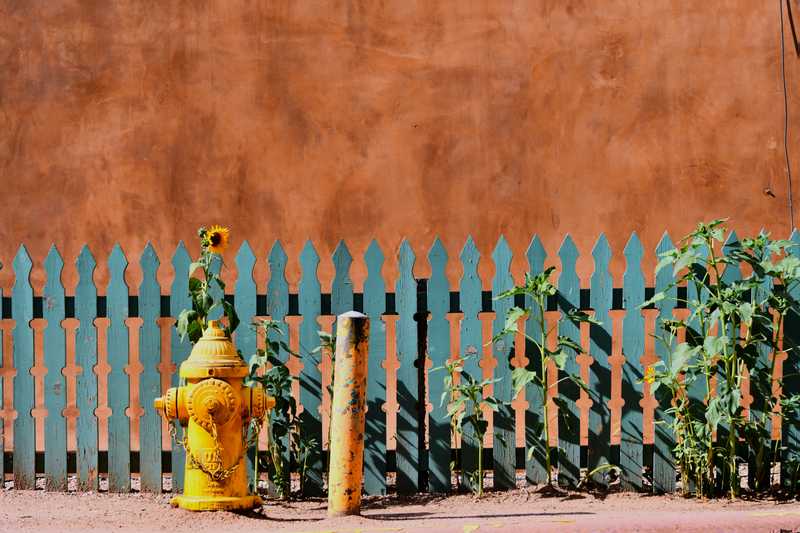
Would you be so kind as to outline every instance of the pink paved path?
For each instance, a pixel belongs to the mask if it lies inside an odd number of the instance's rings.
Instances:
[[[157,531],[204,533],[271,531],[286,533],[484,533],[558,532],[669,531],[736,532],[800,532],[800,503],[700,501],[626,494],[614,494],[602,500],[589,496],[573,495],[568,498],[543,498],[520,490],[505,494],[491,494],[480,502],[465,494],[445,498],[420,497],[407,502],[393,497],[365,501],[363,516],[328,519],[324,500],[268,504],[261,513],[242,515],[227,513],[192,513],[168,507],[168,495],[146,495],[72,494],[6,490],[0,492],[0,532],[33,531],[53,532],[70,531],[95,531],[136,532]]]

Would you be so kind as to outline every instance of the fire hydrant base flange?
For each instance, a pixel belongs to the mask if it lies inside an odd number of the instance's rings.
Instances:
[[[192,511],[226,511],[249,510],[262,506],[264,501],[258,496],[254,495],[240,497],[208,496],[192,496],[181,495],[173,497],[169,503],[174,507],[178,507]]]

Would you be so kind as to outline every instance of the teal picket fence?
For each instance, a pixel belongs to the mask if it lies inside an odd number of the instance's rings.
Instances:
[[[12,340],[13,380],[13,399],[0,423],[13,424],[13,442],[4,438],[4,456],[0,464],[6,488],[30,489],[42,484],[49,490],[86,490],[131,491],[135,478],[141,491],[181,490],[184,454],[180,447],[163,446],[162,423],[151,403],[162,391],[162,350],[167,349],[177,368],[191,349],[173,330],[164,346],[158,319],[174,317],[189,304],[186,274],[191,258],[181,242],[170,259],[175,278],[170,288],[159,286],[157,273],[161,265],[153,246],[148,245],[138,259],[143,281],[135,291],[124,281],[129,259],[118,245],[108,257],[109,281],[101,297],[92,277],[97,263],[88,247],[83,248],[75,261],[79,280],[69,296],[60,279],[64,261],[54,245],[43,262],[47,280],[42,294],[35,294],[29,278],[34,263],[23,245],[12,262],[15,279],[10,296],[0,294],[0,317],[13,320]],[[458,441],[462,454],[455,454],[449,417],[438,401],[443,391],[443,374],[430,372],[456,353],[481,355],[488,340],[482,321],[491,319],[491,333],[501,330],[507,308],[527,302],[495,301],[493,297],[517,283],[511,273],[512,249],[502,236],[491,255],[495,275],[484,283],[477,273],[481,255],[471,237],[458,252],[461,276],[458,286],[452,286],[446,274],[448,262],[457,255],[437,239],[427,253],[430,275],[426,280],[414,275],[420,260],[405,240],[397,251],[398,279],[390,280],[383,275],[384,252],[374,240],[363,255],[367,274],[360,293],[355,290],[349,273],[354,259],[342,241],[331,256],[335,274],[330,293],[323,293],[317,271],[321,258],[310,241],[298,256],[302,273],[297,293],[291,293],[285,274],[289,258],[278,241],[266,255],[269,271],[266,294],[258,294],[253,272],[258,257],[245,241],[234,258],[238,277],[229,298],[235,303],[243,324],[236,333],[237,346],[246,354],[256,350],[256,333],[246,326],[254,316],[268,316],[280,322],[288,334],[287,317],[298,317],[302,367],[298,380],[304,430],[322,446],[323,382],[318,351],[320,318],[354,309],[366,313],[372,321],[369,348],[364,488],[366,494],[385,494],[392,485],[401,494],[455,490],[451,468],[455,457],[471,468],[479,442],[468,430]],[[558,267],[556,296],[549,301],[549,313],[565,313],[573,308],[591,310],[603,325],[590,325],[583,347],[592,360],[588,370],[591,403],[586,416],[580,417],[581,390],[567,379],[558,386],[563,407],[581,419],[581,425],[558,424],[558,482],[575,486],[585,471],[610,462],[621,468],[621,484],[626,490],[672,492],[676,486],[674,439],[666,423],[645,428],[642,379],[647,346],[653,346],[651,357],[665,358],[666,347],[646,341],[647,324],[672,317],[677,308],[673,301],[663,300],[650,312],[639,309],[650,293],[669,286],[672,274],[664,269],[655,279],[655,287],[646,287],[642,264],[646,251],[634,233],[622,251],[625,268],[621,287],[614,287],[609,269],[613,252],[602,234],[592,249],[594,272],[582,281],[575,271],[579,252],[570,236],[566,236],[552,261],[536,236],[524,254],[528,271],[536,274],[552,263]],[[492,416],[492,445],[482,451],[495,489],[506,489],[545,481],[544,456],[539,450],[527,457],[541,423],[537,395],[529,393],[527,405],[514,407],[510,376],[518,354],[531,348],[508,341],[495,343],[485,357],[493,358],[494,395],[505,404]],[[138,394],[143,411],[139,419],[138,447],[131,447],[130,391],[129,317],[143,320],[138,335]],[[107,388],[107,445],[101,450],[99,434],[98,343],[97,318],[106,318]],[[393,451],[387,444],[387,354],[394,350],[397,360],[395,399],[397,409]],[[46,320],[40,348],[47,371],[42,380],[44,405],[36,405],[36,380],[33,374],[36,335],[30,321],[40,318]],[[62,321],[70,317],[79,321],[74,336],[76,365],[83,370],[71,381],[60,371],[66,367],[67,337]],[[795,355],[784,362],[784,390],[800,392],[800,363]],[[324,488],[324,450],[311,466],[306,490],[319,494]],[[800,427],[785,423],[781,440],[790,454],[800,452]],[[612,390],[620,390],[619,436],[612,435]],[[785,337],[800,340],[800,318],[793,315],[786,320]],[[582,343],[581,329],[564,323],[558,333]],[[395,314],[394,347],[389,346],[385,317]],[[74,409],[74,439],[68,438],[66,410]],[[650,257],[674,247],[666,234]],[[479,357],[470,359],[464,372],[480,375]],[[46,408],[42,431],[37,432],[34,409]],[[625,357],[615,384],[611,357]],[[666,405],[655,405],[655,420],[667,420]],[[615,340],[613,310],[619,313],[621,339]],[[579,371],[578,354],[573,354],[568,371]],[[74,387],[75,404],[67,404],[67,387]],[[674,295],[686,297],[686,288],[673,288]],[[4,344],[0,328],[0,361]],[[457,328],[459,344],[450,337]],[[800,244],[797,231],[790,237]],[[724,275],[741,275],[734,269]]]

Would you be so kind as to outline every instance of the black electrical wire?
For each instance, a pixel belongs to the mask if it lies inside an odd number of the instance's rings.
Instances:
[[[780,34],[781,72],[783,88],[784,110],[784,152],[788,183],[788,202],[790,221],[790,231],[794,229],[793,193],[791,167],[788,144],[789,140],[789,111],[788,94],[785,67],[785,48],[784,15],[783,0],[778,0],[780,16]]]

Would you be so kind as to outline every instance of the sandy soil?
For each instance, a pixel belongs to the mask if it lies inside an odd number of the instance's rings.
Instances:
[[[0,492],[0,532],[31,531],[55,532],[68,531],[190,531],[194,533],[212,532],[275,531],[316,533],[425,532],[447,533],[549,531],[632,531],[775,532],[800,531],[800,502],[697,501],[667,496],[656,497],[630,494],[612,494],[603,499],[583,494],[546,498],[523,490],[490,494],[480,501],[467,494],[444,497],[423,496],[404,499],[392,496],[365,499],[361,516],[327,519],[325,501],[270,502],[259,511],[246,514],[224,513],[194,513],[172,508],[168,505],[169,495],[74,493],[5,490]]]

